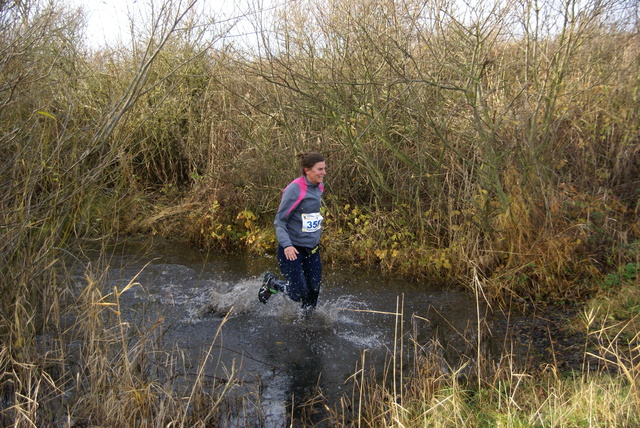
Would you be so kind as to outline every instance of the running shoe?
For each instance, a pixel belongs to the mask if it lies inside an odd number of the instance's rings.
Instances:
[[[270,272],[266,272],[263,276],[263,283],[258,293],[258,298],[261,304],[265,304],[271,296],[272,294],[276,294],[278,291],[274,284],[276,277],[272,274]]]

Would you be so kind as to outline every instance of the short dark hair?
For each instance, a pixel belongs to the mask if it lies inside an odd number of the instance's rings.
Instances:
[[[304,170],[305,168],[310,169],[316,164],[320,162],[325,162],[324,156],[318,153],[309,152],[307,153],[300,153],[297,155],[299,159],[302,175],[306,175]]]

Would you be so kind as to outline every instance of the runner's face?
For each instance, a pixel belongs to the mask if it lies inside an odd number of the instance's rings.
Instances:
[[[305,168],[306,178],[313,184],[320,184],[323,180],[323,179],[326,174],[326,169],[325,162],[318,162],[311,168]]]

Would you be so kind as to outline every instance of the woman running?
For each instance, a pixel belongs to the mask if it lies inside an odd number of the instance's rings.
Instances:
[[[323,181],[326,171],[324,157],[317,153],[298,154],[302,176],[294,180],[284,189],[278,211],[274,222],[278,244],[277,254],[279,267],[287,281],[277,279],[275,275],[268,272],[263,275],[263,282],[258,294],[259,301],[264,305],[272,294],[283,291],[292,301],[301,302],[303,310],[310,311],[316,307],[319,294],[322,271],[319,247],[323,218],[320,213],[321,199],[324,188]]]

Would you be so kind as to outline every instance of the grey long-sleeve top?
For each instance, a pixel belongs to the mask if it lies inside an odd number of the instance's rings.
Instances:
[[[309,248],[313,248],[319,243],[322,227],[322,218],[320,214],[321,198],[324,188],[323,184],[314,185],[303,176],[292,181],[284,190],[278,211],[275,217],[274,224],[279,245],[285,248],[292,245]]]

